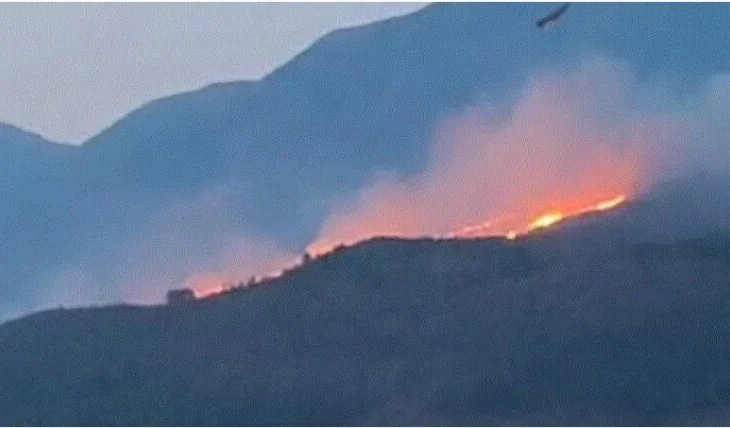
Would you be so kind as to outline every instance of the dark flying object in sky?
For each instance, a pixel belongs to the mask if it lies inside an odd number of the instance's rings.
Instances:
[[[547,24],[557,20],[562,16],[570,5],[570,3],[565,3],[559,7],[537,21],[537,27],[541,28],[545,27]]]

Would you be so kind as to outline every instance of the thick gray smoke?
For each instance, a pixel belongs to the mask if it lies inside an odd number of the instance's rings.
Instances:
[[[415,236],[442,234],[495,219],[502,219],[501,233],[522,227],[538,214],[554,211],[574,211],[622,193],[635,199],[660,182],[703,171],[727,170],[730,166],[730,126],[724,117],[730,106],[730,78],[719,76],[706,84],[700,93],[688,94],[661,81],[650,82],[638,81],[627,64],[617,60],[598,57],[584,61],[577,69],[536,73],[519,99],[504,112],[492,105],[479,105],[444,123],[435,139],[429,165],[423,173],[413,178],[384,173],[362,190],[357,203],[336,207],[324,224],[319,237],[309,248],[315,252],[325,251],[335,245],[380,235]]]

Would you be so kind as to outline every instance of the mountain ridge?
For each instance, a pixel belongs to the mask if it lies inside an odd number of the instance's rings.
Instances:
[[[471,240],[377,239],[335,252],[258,287],[185,304],[142,308],[124,306],[48,311],[0,325],[0,416],[0,422],[11,425],[431,425],[631,425],[720,424],[728,418],[730,375],[725,362],[729,353],[730,234],[666,244],[613,248],[593,254],[564,251],[556,240],[574,238],[557,234],[534,240],[475,239]]]
[[[79,148],[70,149],[62,162],[37,176],[32,156],[12,167],[14,190],[0,214],[5,254],[12,254],[9,261],[0,261],[0,272],[10,285],[1,289],[0,317],[13,306],[25,308],[44,303],[47,288],[60,273],[79,271],[101,283],[123,281],[107,277],[106,265],[123,271],[128,262],[121,255],[140,253],[134,244],[153,232],[148,224],[185,201],[193,212],[201,195],[216,193],[223,201],[211,220],[172,215],[169,222],[193,234],[209,228],[266,237],[290,251],[300,252],[316,235],[328,213],[344,199],[352,198],[380,171],[407,178],[424,170],[437,126],[444,120],[480,103],[501,102],[521,93],[530,75],[547,67],[560,70],[574,66],[587,52],[603,54],[627,61],[640,77],[662,75],[691,89],[716,73],[730,70],[730,56],[723,47],[730,43],[725,36],[703,37],[730,20],[730,8],[724,5],[662,5],[656,4],[574,5],[552,31],[537,31],[535,20],[554,5],[550,4],[435,4],[403,17],[327,34],[288,63],[259,80],[216,85],[152,101],[119,120]],[[186,253],[196,253],[203,266],[212,255],[188,247]],[[118,300],[118,284],[98,293]],[[179,241],[178,236],[164,235],[155,240],[163,243]],[[170,270],[187,273],[182,262]],[[684,31],[689,23],[704,31]],[[629,18],[643,23],[634,26]]]

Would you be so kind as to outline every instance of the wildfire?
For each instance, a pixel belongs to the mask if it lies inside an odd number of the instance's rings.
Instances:
[[[541,230],[552,227],[569,219],[594,213],[611,210],[623,204],[627,199],[626,194],[620,194],[609,199],[603,199],[591,204],[583,205],[575,202],[562,204],[564,208],[559,209],[553,208],[536,212],[540,213],[532,216],[505,215],[474,225],[464,227],[454,232],[435,237],[448,239],[469,238],[501,237],[511,240]],[[284,269],[277,270],[262,276],[253,277],[246,283],[234,283],[229,278],[214,274],[197,277],[192,285],[197,299],[215,294],[222,293],[235,288],[244,288],[255,287],[263,282],[283,276],[286,272],[306,263],[306,259],[297,259],[287,264]],[[319,241],[312,244],[307,248],[308,255],[316,258],[327,254],[339,247],[353,245],[359,242],[375,237],[375,235],[366,235],[359,239],[346,242],[339,242]],[[402,236],[398,233],[384,236]]]
[[[257,286],[266,281],[282,277],[286,272],[295,268],[303,264],[304,260],[300,258],[284,264],[286,267],[270,272],[264,275],[254,275],[245,281],[236,281],[229,277],[219,274],[211,274],[201,275],[191,278],[186,282],[186,286],[192,289],[196,299],[199,299],[228,292],[232,290],[244,288],[252,288]]]
[[[519,227],[508,227],[514,224],[514,220],[508,224],[500,224],[496,221],[490,221],[484,222],[478,225],[465,227],[456,232],[450,234],[446,237],[455,238],[502,236],[511,240],[515,239],[519,236],[523,236],[536,231],[554,226],[568,219],[577,217],[597,212],[607,211],[615,208],[623,204],[627,199],[626,194],[620,194],[612,198],[603,200],[577,209],[553,209],[545,211],[526,222],[527,226]],[[513,220],[516,216],[507,217]]]
[[[546,228],[552,225],[559,223],[565,219],[565,215],[560,212],[549,212],[542,215],[532,222],[528,227],[528,231],[533,231],[539,229]]]
[[[540,210],[538,215],[530,216],[523,216],[521,221],[519,215],[506,215],[474,225],[466,226],[456,231],[435,237],[450,239],[460,238],[501,237],[511,240],[541,230],[552,227],[569,219],[594,213],[611,210],[623,204],[627,199],[626,194],[620,194],[609,199],[602,199],[592,204],[582,205],[574,202],[565,204],[565,208],[559,209]],[[369,235],[356,240],[335,243],[327,241],[318,241],[309,246],[307,252],[316,258],[329,253],[339,246],[349,246],[374,237]],[[391,236],[398,237],[398,233]],[[386,234],[377,236],[390,236]]]
[[[622,194],[615,197],[609,200],[600,202],[595,205],[594,209],[588,209],[588,211],[604,211],[612,209],[620,205],[626,201],[626,196]]]

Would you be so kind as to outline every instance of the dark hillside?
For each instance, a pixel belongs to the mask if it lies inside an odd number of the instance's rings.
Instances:
[[[717,235],[669,244],[637,245],[598,254],[569,254],[527,241],[475,240],[471,241],[373,240],[310,263],[266,285],[180,306],[145,308],[119,307],[45,312],[0,326],[0,424],[46,425],[520,425],[621,425],[726,424],[730,399],[730,299],[730,236]]]

